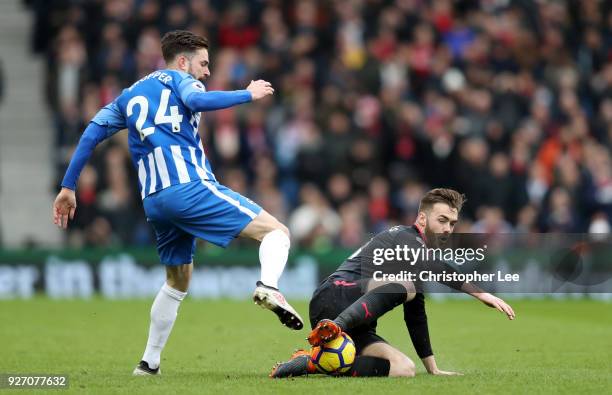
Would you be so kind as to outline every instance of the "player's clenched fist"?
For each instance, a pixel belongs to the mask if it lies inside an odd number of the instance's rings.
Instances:
[[[274,93],[274,89],[272,87],[271,83],[263,80],[258,80],[256,81],[251,81],[251,82],[246,89],[250,92],[252,96],[252,100],[257,100],[261,98],[265,97]]]

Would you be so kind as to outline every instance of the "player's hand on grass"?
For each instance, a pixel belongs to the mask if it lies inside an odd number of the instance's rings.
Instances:
[[[445,371],[437,369],[436,370],[429,372],[429,373],[433,375],[444,376],[459,376],[463,375],[462,373],[449,371]]]
[[[258,80],[256,81],[251,81],[251,82],[246,89],[250,92],[252,96],[252,100],[254,101],[273,94],[274,90],[272,87],[271,83],[263,80]]]
[[[488,306],[494,308],[503,313],[506,314],[509,319],[512,320],[515,318],[515,314],[513,310],[510,305],[509,305],[504,301],[502,299],[488,293],[482,293],[478,295],[478,299]]]
[[[432,375],[447,376],[457,375],[461,375],[463,374],[457,372],[445,371],[438,369],[436,361],[434,356],[430,354],[430,356],[423,358],[422,359],[423,364],[425,367],[428,373]]]
[[[67,188],[63,188],[58,194],[54,202],[53,207],[53,220],[56,225],[62,228],[67,229],[68,219],[73,220],[76,207],[76,199],[75,192],[72,190]]]

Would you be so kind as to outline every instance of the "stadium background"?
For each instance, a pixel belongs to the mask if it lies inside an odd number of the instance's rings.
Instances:
[[[612,15],[609,2],[587,2],[366,0],[339,2],[293,1],[162,1],[154,0],[54,1],[25,1],[34,17],[30,29],[30,50],[44,60],[44,86],[39,89],[51,115],[45,131],[51,138],[53,178],[47,189],[54,194],[79,136],[94,114],[136,79],[163,66],[159,45],[160,36],[170,29],[188,29],[206,36],[211,40],[212,76],[207,84],[209,90],[242,89],[252,79],[269,79],[277,89],[273,100],[206,114],[201,126],[205,130],[207,150],[221,181],[256,201],[291,228],[295,245],[314,247],[329,245],[351,248],[360,245],[367,235],[397,223],[411,223],[420,195],[431,186],[452,186],[468,195],[460,230],[478,232],[609,232],[612,219],[612,51]],[[153,238],[143,216],[124,134],[101,147],[79,180],[77,215],[63,246],[112,246],[151,245]]]
[[[291,228],[294,248],[283,282],[300,313],[308,311],[305,300],[318,280],[374,232],[397,223],[411,223],[423,190],[442,185],[456,188],[469,195],[459,231],[496,234],[506,232],[609,233],[612,216],[612,15],[609,1],[451,0],[247,1],[195,0],[0,0],[0,266],[0,372],[49,372],[69,374],[73,393],[186,393],[218,392],[366,393],[397,392],[400,384],[421,392],[546,393],[602,393],[612,385],[607,350],[611,349],[609,303],[590,299],[609,299],[611,294],[597,294],[579,301],[565,295],[512,301],[519,318],[510,324],[473,301],[427,301],[434,349],[441,368],[467,374],[448,381],[421,373],[411,380],[295,380],[271,383],[266,377],[270,365],[304,343],[304,334],[282,330],[272,316],[257,310],[247,301],[258,272],[256,244],[237,240],[227,251],[200,243],[193,283],[164,356],[164,380],[152,383],[126,378],[143,348],[151,300],[164,278],[141,207],[123,133],[99,146],[79,182],[77,216],[66,233],[52,226],[50,207],[66,165],[83,129],[94,113],[134,80],[162,66],[158,38],[170,29],[184,28],[206,35],[211,41],[212,76],[207,89],[241,89],[253,78],[268,79],[277,88],[273,99],[206,114],[201,125],[215,173],[224,183],[258,202]],[[380,333],[416,361],[400,315],[393,313],[381,320]]]
[[[66,263],[69,272],[79,263],[98,265],[111,255],[120,267],[126,251],[130,260],[155,269],[154,236],[144,217],[124,132],[99,146],[78,182],[76,215],[67,232],[56,230],[44,219],[78,139],[92,116],[135,80],[163,66],[158,39],[171,29],[188,29],[210,38],[212,76],[207,83],[208,90],[243,89],[251,79],[268,79],[276,89],[273,99],[206,114],[202,123],[207,153],[221,182],[256,201],[290,227],[294,249],[291,266],[304,254],[326,268],[309,277],[319,278],[370,235],[395,224],[413,222],[422,192],[437,186],[455,187],[469,197],[457,231],[492,234],[514,232],[609,233],[612,216],[612,11],[607,1],[420,1],[416,0],[298,1],[160,1],[156,0],[28,1],[5,3],[5,56],[2,146],[2,256],[5,263],[32,262],[37,269],[5,268],[5,278],[12,278],[7,294],[18,293],[19,278],[48,291],[49,262]],[[231,262],[256,266],[253,243],[237,240],[225,254],[202,241],[197,261],[211,265]],[[89,267],[90,274],[65,274],[65,281],[85,276],[93,288],[101,274]]]

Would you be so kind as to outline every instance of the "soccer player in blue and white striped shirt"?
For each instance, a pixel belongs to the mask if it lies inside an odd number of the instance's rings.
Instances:
[[[196,236],[225,248],[233,238],[240,236],[260,240],[261,281],[257,282],[253,298],[256,303],[275,312],[284,325],[297,330],[303,328],[303,321],[278,290],[278,280],[284,270],[290,245],[289,233],[286,227],[255,203],[217,182],[206,156],[198,132],[201,112],[226,108],[272,95],[274,91],[270,83],[262,80],[252,81],[245,90],[206,92],[203,82],[210,75],[207,39],[185,31],[172,31],[162,38],[162,52],[168,68],[154,72],[136,82],[113,101],[98,112],[83,133],[63,180],[61,189],[54,203],[54,223],[65,229],[76,208],[75,190],[79,175],[96,145],[121,130],[127,128],[130,154],[138,173],[140,191],[147,219],[155,229],[160,260],[166,266],[167,280],[156,297],[151,310],[151,321],[148,342],[141,362],[134,371],[135,375],[158,374],[161,353],[175,321],[179,305],[186,295],[192,272]]]

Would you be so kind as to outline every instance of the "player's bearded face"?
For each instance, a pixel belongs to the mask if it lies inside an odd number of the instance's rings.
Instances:
[[[187,72],[196,79],[203,83],[210,75],[209,64],[208,51],[205,49],[200,49],[195,52],[195,54],[189,58]]]
[[[418,219],[418,223],[420,221],[425,222],[420,224],[422,227],[426,237],[428,246],[436,248],[443,245],[447,242],[450,235],[453,231],[458,219],[458,211],[443,203],[435,203],[429,212],[420,213],[424,216]]]

